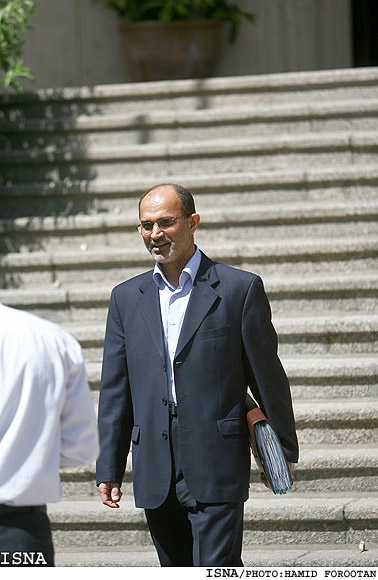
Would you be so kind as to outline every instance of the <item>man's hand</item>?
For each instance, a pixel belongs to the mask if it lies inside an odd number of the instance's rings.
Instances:
[[[101,496],[102,503],[107,506],[113,508],[118,508],[120,507],[118,502],[121,500],[122,494],[120,488],[120,484],[116,482],[104,482],[99,484],[98,488]]]

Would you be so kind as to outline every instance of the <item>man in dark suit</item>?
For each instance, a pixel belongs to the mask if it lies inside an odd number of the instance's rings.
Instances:
[[[105,340],[99,411],[101,454],[97,464],[97,482],[103,503],[111,508],[119,507],[121,484],[131,441],[134,494],[136,506],[144,508],[151,535],[162,566],[241,566],[243,505],[248,496],[250,465],[250,454],[245,405],[247,386],[276,430],[289,462],[297,462],[298,450],[289,384],[277,354],[277,337],[271,322],[271,312],[261,279],[256,275],[212,261],[195,246],[194,235],[200,221],[190,192],[181,186],[163,184],[150,189],[141,198],[139,205],[140,229],[146,247],[156,262],[155,269],[126,281],[113,289],[110,302]]]

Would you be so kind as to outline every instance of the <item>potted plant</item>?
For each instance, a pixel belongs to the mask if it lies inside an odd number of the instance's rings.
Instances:
[[[188,78],[203,78],[211,75],[214,71],[219,57],[224,25],[229,24],[229,39],[232,43],[237,35],[241,18],[253,21],[253,15],[243,10],[233,0],[103,0],[104,5],[115,9],[122,19],[121,24],[126,61],[133,80],[142,81]]]

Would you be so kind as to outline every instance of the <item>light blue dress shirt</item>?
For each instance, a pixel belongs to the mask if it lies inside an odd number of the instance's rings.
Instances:
[[[156,262],[153,275],[153,278],[159,289],[159,295],[162,321],[164,333],[166,358],[168,378],[168,386],[170,402],[177,403],[173,364],[176,350],[182,326],[195,278],[197,274],[201,260],[201,253],[197,247],[195,253],[183,269],[179,279],[179,286],[176,288],[167,280],[159,263]]]

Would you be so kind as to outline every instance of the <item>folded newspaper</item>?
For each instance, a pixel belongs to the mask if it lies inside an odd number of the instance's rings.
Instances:
[[[274,494],[284,494],[291,490],[293,481],[291,473],[285,455],[278,437],[274,430],[260,408],[255,405],[252,398],[248,394],[247,409],[247,420],[250,436],[250,440],[253,453],[256,462],[260,470],[265,476],[268,484]]]

